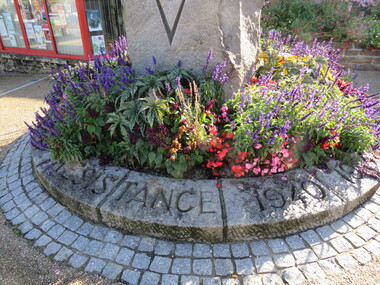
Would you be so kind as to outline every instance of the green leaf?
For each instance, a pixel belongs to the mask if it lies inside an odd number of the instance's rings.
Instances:
[[[88,125],[87,128],[87,130],[91,136],[92,135],[95,134],[96,130],[95,126],[93,125]]]
[[[156,154],[153,152],[149,152],[148,157],[149,164],[152,165],[156,158]]]

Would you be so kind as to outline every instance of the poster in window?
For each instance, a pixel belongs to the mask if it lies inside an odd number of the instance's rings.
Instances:
[[[35,32],[36,40],[37,43],[39,48],[42,49],[47,49],[46,44],[44,32],[42,28],[42,26],[38,25],[34,25],[33,27]]]
[[[88,26],[90,32],[97,31],[102,31],[102,27],[100,14],[99,10],[95,9],[93,10],[86,10]]]
[[[91,37],[92,43],[93,54],[96,55],[100,55],[103,49],[104,52],[105,50],[105,42],[104,35],[96,35]]]
[[[47,28],[43,28],[44,38],[45,36],[45,42],[48,43],[52,43],[51,38],[51,34],[49,29]]]
[[[17,47],[17,44],[16,39],[14,34],[10,35],[9,36],[9,41],[10,39],[11,46],[16,47]]]
[[[5,25],[4,20],[2,16],[0,16],[0,35],[4,36],[8,36],[8,32]]]
[[[7,29],[9,34],[14,34],[16,33],[15,28],[13,24],[12,18],[10,13],[3,13],[4,22],[5,22]]]
[[[25,27],[26,33],[28,36],[28,38],[35,38],[35,33],[32,23],[25,23]]]

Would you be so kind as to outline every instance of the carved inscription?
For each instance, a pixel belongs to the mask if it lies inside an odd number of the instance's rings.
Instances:
[[[242,191],[242,199],[247,202],[256,202],[261,212],[272,208],[275,209],[281,209],[285,207],[288,202],[294,202],[300,200],[306,205],[308,201],[308,199],[323,200],[327,197],[327,188],[316,180],[308,179],[306,180],[281,182],[273,180],[269,183],[262,182],[260,183],[254,182],[248,183],[246,182],[240,183],[236,186]]]
[[[170,45],[171,45],[175,35],[177,28],[183,9],[185,2],[185,0],[181,0],[181,3],[175,19],[172,27],[170,27],[165,13],[160,0],[156,0],[156,1],[161,17]]]
[[[218,207],[217,192],[205,190],[197,191],[191,188],[185,190],[169,189],[167,190],[161,187],[157,187],[149,190],[146,184],[128,181],[122,184],[115,199],[116,202],[125,204],[127,206],[136,206],[140,208],[153,209],[163,209],[168,212],[173,211],[181,213],[187,213],[195,210],[199,215],[204,214],[217,214],[216,208]]]

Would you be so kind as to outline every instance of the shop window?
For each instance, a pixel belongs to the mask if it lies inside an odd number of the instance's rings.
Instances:
[[[124,35],[121,0],[111,0],[107,1],[101,0],[0,0],[0,52],[5,52],[55,57],[78,59],[88,59],[89,56],[101,54],[102,49],[109,49],[109,43],[113,43],[120,35]]]
[[[12,1],[0,0],[0,34],[3,46],[6,47],[25,48],[24,38],[22,33],[18,16],[16,12],[15,7]]]
[[[47,3],[49,12],[49,16],[58,53],[63,54],[80,55],[84,55],[84,51],[82,41],[81,33],[79,24],[78,13],[74,0],[48,0]]]
[[[93,54],[96,55],[100,54],[102,49],[109,49],[109,44],[114,42],[120,36],[125,34],[124,32],[122,14],[122,6],[120,0],[111,0],[107,1],[97,0],[85,0],[86,13],[87,17],[88,28],[90,35],[92,50]]]

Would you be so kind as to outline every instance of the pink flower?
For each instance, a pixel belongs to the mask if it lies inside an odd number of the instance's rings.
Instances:
[[[252,169],[253,165],[254,164],[245,163],[245,169],[249,170]]]
[[[260,144],[258,144],[253,148],[257,149],[261,149],[262,147],[262,145]]]
[[[280,158],[278,157],[274,157],[276,158],[272,158],[272,164],[275,165],[279,165],[281,162]]]
[[[261,171],[261,170],[260,166],[255,167],[253,170],[252,170],[255,175],[258,175]]]
[[[277,167],[275,166],[274,165],[271,169],[272,174],[273,173],[277,173]]]

